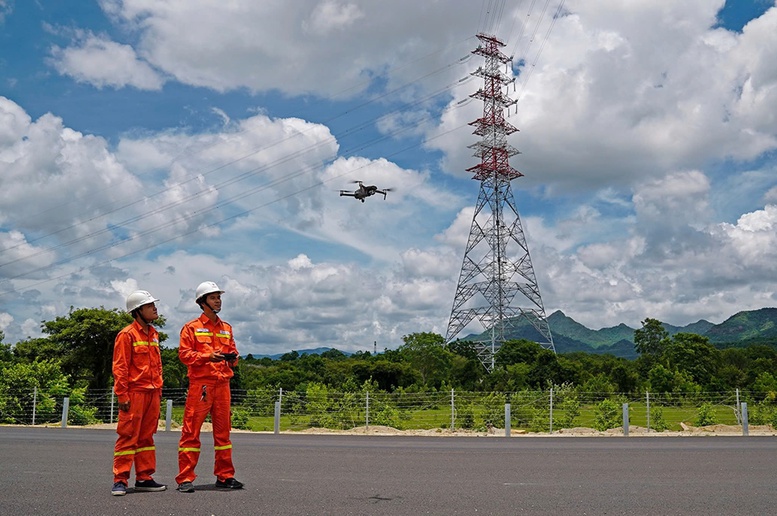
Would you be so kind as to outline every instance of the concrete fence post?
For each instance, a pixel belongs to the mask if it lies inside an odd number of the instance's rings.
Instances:
[[[629,407],[628,403],[624,403],[622,406],[623,414],[623,430],[624,436],[628,436],[629,434]]]
[[[171,431],[172,415],[173,400],[169,398],[166,402],[166,408],[165,427],[165,431]]]
[[[450,427],[451,431],[454,431],[455,425],[455,396],[454,389],[451,389],[451,422]]]
[[[367,431],[369,428],[369,392],[366,392],[366,411],[365,420],[366,424],[365,427]]]
[[[553,389],[551,386],[549,396],[549,431],[552,435],[553,431]]]
[[[63,400],[62,417],[61,427],[63,428],[67,428],[67,422],[69,411],[69,397],[65,397]]]
[[[748,412],[747,403],[742,401],[741,406],[742,421],[743,435],[748,437],[749,433]]]
[[[506,402],[505,407],[505,437],[511,437],[511,404]]]
[[[276,401],[274,411],[274,434],[279,434],[280,430],[281,401]]]
[[[36,425],[35,424],[36,413],[37,397],[37,386],[34,386],[33,402],[32,413],[32,426]]]

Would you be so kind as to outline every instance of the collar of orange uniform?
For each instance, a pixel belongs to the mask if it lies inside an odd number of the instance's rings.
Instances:
[[[202,313],[198,319],[204,325],[220,326],[222,321],[221,320],[217,315],[216,317],[216,321],[212,322],[208,316],[204,313]]]
[[[153,325],[149,324],[148,326],[148,330],[144,330],[142,325],[136,320],[133,320],[132,326],[139,332],[146,335],[150,336],[156,331]]]

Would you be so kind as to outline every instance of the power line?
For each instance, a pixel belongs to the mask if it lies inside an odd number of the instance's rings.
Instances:
[[[53,268],[99,252],[108,250],[176,225],[182,222],[180,218],[152,227],[131,237],[90,249],[74,256],[67,257],[47,265],[5,278],[11,280],[25,277],[35,273],[39,273]],[[223,200],[216,205],[204,210],[197,210],[183,220],[186,222],[191,221],[195,216],[202,215],[218,210],[261,191],[268,189],[301,176],[310,171],[310,166],[266,184],[260,185]],[[404,126],[392,132],[385,134],[378,138],[368,141],[348,150],[336,158],[351,157],[357,153],[376,144],[395,137],[414,128],[410,126]],[[181,200],[173,205],[163,207],[123,222],[130,223],[152,215],[157,215],[173,207],[187,203],[204,193],[212,191],[213,187],[209,190],[203,190]],[[247,177],[261,170],[266,170],[283,162],[291,160],[321,144],[321,142],[291,155],[284,156],[276,162],[244,172],[241,176]],[[456,81],[427,96],[405,106],[407,108],[421,104],[446,92],[461,82]],[[65,244],[69,244],[106,233],[110,233],[111,229],[103,229]],[[153,244],[142,250],[150,249],[179,237],[179,236]],[[434,115],[428,114],[419,121],[424,122],[432,119]],[[47,249],[25,257],[27,259],[53,249]],[[404,150],[421,146],[425,142],[420,142]],[[465,104],[454,104],[451,109],[461,107]],[[362,127],[369,125],[369,121],[362,124]],[[239,180],[234,177],[229,183]],[[399,108],[393,112],[403,112]],[[221,222],[231,220],[231,216]],[[249,210],[244,213],[249,213],[254,210]],[[398,152],[389,156],[402,153]],[[185,234],[190,234],[197,230]]]
[[[149,196],[145,196],[128,202],[101,214],[49,233],[3,249],[6,252],[76,228],[151,199],[166,193],[172,189],[181,187],[191,182],[240,162],[263,151],[267,150],[307,133],[303,131],[264,146],[231,161],[200,174],[199,173],[184,181],[169,185],[165,188]],[[161,211],[165,211],[206,193],[211,189],[206,189],[177,203],[136,216],[98,231],[39,251],[29,255],[5,262],[0,264],[0,268],[50,251],[66,247],[125,226],[155,215]],[[448,70],[469,60],[471,53],[455,62],[447,64],[395,88],[385,92],[335,115],[317,124],[328,124],[346,115],[351,114],[374,103],[396,94],[428,78]],[[362,129],[373,124],[377,120],[388,115],[384,113],[379,117],[370,119],[356,127]],[[409,105],[412,107],[435,96],[431,95]],[[340,135],[346,136],[353,132],[355,128],[350,128]],[[300,155],[296,153],[280,161],[284,162]],[[442,51],[430,53],[420,59],[425,59]],[[320,143],[302,151],[304,153],[324,143]],[[238,180],[248,178],[252,174],[242,174]],[[446,91],[456,84],[453,84],[441,91]],[[406,64],[396,69],[399,70],[409,65]],[[387,114],[399,112],[398,108]],[[180,153],[171,163],[180,158]],[[116,188],[115,184],[107,188]],[[43,213],[55,208],[48,208]],[[245,131],[232,134],[241,134]],[[212,187],[216,188],[225,184]],[[68,203],[63,203],[60,207]]]

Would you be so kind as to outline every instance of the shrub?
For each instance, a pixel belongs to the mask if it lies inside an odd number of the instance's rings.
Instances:
[[[231,413],[231,424],[232,428],[247,430],[251,429],[250,428],[249,423],[249,411],[245,409],[241,408],[237,408],[233,407]]]
[[[714,408],[712,404],[707,402],[702,404],[699,408],[697,413],[697,417],[695,421],[695,426],[706,426],[715,424],[717,422],[714,411]]]
[[[621,426],[621,417],[619,413],[619,405],[614,401],[606,398],[596,405],[595,411],[594,426],[595,430],[603,431]]]
[[[663,413],[663,407],[655,405],[651,407],[650,416],[650,428],[651,428],[658,432],[662,432],[668,428],[668,424],[665,420]]]

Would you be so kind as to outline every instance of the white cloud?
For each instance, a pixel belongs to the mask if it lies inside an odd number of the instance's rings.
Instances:
[[[0,313],[0,331],[5,331],[6,328],[11,324],[14,319],[10,314],[6,313]]]
[[[318,95],[355,94],[367,87],[366,79],[382,74],[385,69],[405,59],[410,60],[434,51],[435,30],[425,37],[435,21],[446,19],[446,30],[457,30],[461,34],[470,35],[472,18],[478,16],[480,7],[457,5],[454,10],[449,3],[423,3],[401,0],[389,3],[328,0],[302,0],[294,2],[238,0],[216,6],[208,0],[193,0],[159,3],[142,0],[103,0],[100,5],[116,24],[137,33],[139,40],[137,50],[150,64],[184,83],[226,91],[245,87],[253,91],[281,89],[288,94],[313,93]],[[397,29],[412,35],[397,42]],[[438,65],[450,56],[446,53],[433,59]],[[415,77],[416,70],[404,70]]]
[[[318,35],[326,35],[332,32],[346,29],[351,26],[360,19],[364,17],[364,13],[356,4],[347,2],[344,3],[333,0],[322,0],[315,6],[310,15],[309,20],[303,20],[302,24],[302,28]]]
[[[55,46],[51,48],[51,63],[59,73],[70,76],[78,82],[89,83],[98,88],[109,87],[113,88],[132,87],[143,90],[160,90],[165,81],[157,71],[144,60],[139,58],[132,46],[114,42],[103,36],[88,34],[84,39],[66,48]]]
[[[0,265],[0,293],[17,290],[19,299],[4,318],[9,338],[36,334],[39,323],[67,313],[70,305],[121,307],[130,288],[147,288],[158,298],[173,340],[180,324],[199,313],[193,299],[195,285],[210,278],[226,289],[224,317],[235,325],[241,352],[275,352],[327,344],[350,350],[399,345],[402,335],[420,330],[444,332],[473,215],[476,190],[466,169],[476,163],[468,146],[478,141],[468,123],[483,115],[480,102],[465,100],[481,86],[475,79],[464,80],[481,62],[470,55],[480,4],[455,2],[365,2],[353,0],[231,1],[218,6],[206,0],[100,0],[116,31],[110,36],[77,29],[70,45],[52,49],[53,65],[64,75],[105,89],[131,87],[150,97],[165,95],[167,81],[213,89],[196,108],[218,116],[219,126],[208,130],[142,129],[122,135],[93,135],[75,130],[55,114],[29,116],[24,108],[0,96],[1,252],[15,264]],[[713,27],[724,0],[568,2],[548,41],[542,41],[550,10],[530,45],[533,24],[523,26],[526,6],[515,7],[501,27],[515,27],[505,51],[524,61],[517,80],[518,111],[508,119],[521,130],[509,142],[522,151],[510,163],[526,175],[513,183],[546,310],[559,309],[592,328],[625,322],[637,326],[646,316],[681,325],[703,317],[716,322],[740,310],[776,305],[777,279],[774,272],[777,183],[770,157],[776,147],[777,66],[771,51],[777,41],[777,7],[736,33]],[[405,154],[403,165],[379,145],[360,155],[341,143],[364,128],[413,145],[424,134],[422,163]],[[331,124],[284,116],[285,105],[293,105],[298,116],[320,99],[338,109]],[[394,190],[363,203],[337,194],[356,180]],[[366,107],[368,121],[342,118],[349,97]],[[257,94],[237,107],[244,90]],[[533,68],[540,42],[544,51]]]

